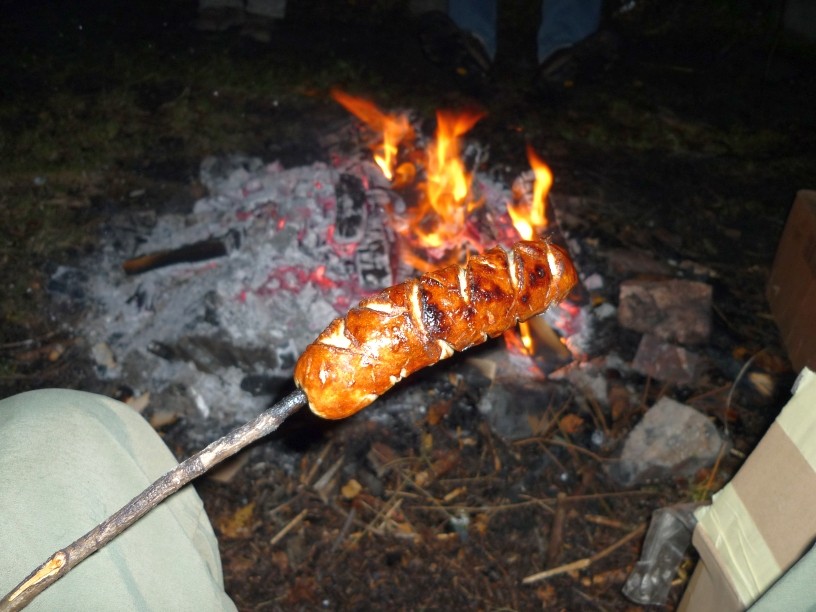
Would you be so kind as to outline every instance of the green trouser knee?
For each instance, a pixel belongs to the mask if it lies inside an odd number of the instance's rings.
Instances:
[[[0,597],[10,590],[56,550],[66,546],[104,520],[177,463],[170,451],[142,417],[120,402],[94,394],[58,389],[27,392],[0,402]],[[33,601],[30,610],[171,610],[176,611],[235,610],[233,603],[225,593],[217,542],[199,497],[191,486],[170,497],[101,550],[92,555]]]

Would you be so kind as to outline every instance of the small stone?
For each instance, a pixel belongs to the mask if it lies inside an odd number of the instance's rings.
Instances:
[[[643,418],[627,436],[619,461],[609,468],[610,474],[622,485],[627,486],[680,477],[691,477],[700,469],[714,463],[724,443],[713,423],[703,414],[670,398],[664,397],[648,410]]]
[[[631,367],[640,373],[658,380],[684,385],[690,385],[694,383],[702,368],[701,358],[698,354],[679,346],[664,342],[652,334],[645,334],[642,338]]]
[[[619,276],[626,277],[640,274],[657,275],[669,275],[672,271],[670,266],[665,263],[656,260],[647,252],[638,250],[622,249],[612,249],[607,254],[607,260],[610,270]]]
[[[598,320],[604,320],[612,317],[616,314],[617,310],[615,306],[608,302],[604,302],[593,309],[593,313]]]
[[[618,315],[620,326],[643,333],[651,333],[668,342],[678,342],[684,344],[702,344],[708,340],[711,329],[711,313],[712,287],[705,283],[674,279],[665,281],[651,281],[633,280],[623,282],[620,287]]]
[[[590,397],[596,402],[603,406],[607,406],[608,394],[608,381],[602,360],[598,360],[579,363],[574,367],[569,368],[566,372],[566,377],[576,389],[580,390],[582,394]]]
[[[598,291],[604,287],[604,282],[603,278],[600,274],[594,273],[583,279],[583,283],[585,288],[589,291]]]
[[[99,342],[92,347],[91,352],[91,356],[98,367],[107,371],[112,371],[118,366],[112,350],[108,344],[103,342]]]
[[[51,349],[48,353],[47,357],[48,361],[53,362],[58,361],[65,351],[66,346],[60,343],[56,343],[51,346]]]

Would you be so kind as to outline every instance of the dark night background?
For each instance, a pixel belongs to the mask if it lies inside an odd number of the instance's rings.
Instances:
[[[543,85],[536,80],[534,41],[538,2],[501,3],[498,57],[488,81],[465,80],[426,59],[417,36],[418,21],[399,0],[290,0],[286,15],[265,45],[234,32],[204,33],[195,30],[196,4],[190,1],[114,2],[81,0],[74,2],[2,2],[0,72],[0,392],[3,396],[49,385],[111,392],[91,377],[86,349],[52,310],[45,287],[54,266],[93,254],[98,223],[123,210],[186,210],[204,193],[197,181],[199,163],[207,155],[240,151],[291,166],[322,160],[321,133],[349,115],[327,96],[332,86],[369,98],[383,108],[411,108],[431,123],[436,108],[476,106],[488,112],[469,136],[491,147],[490,167],[511,178],[527,167],[523,146],[530,142],[555,171],[554,193],[599,199],[605,204],[582,220],[603,245],[644,248],[658,259],[690,259],[715,271],[715,350],[725,356],[720,375],[735,377],[744,356],[763,350],[785,358],[764,294],[768,271],[796,190],[815,187],[816,155],[816,42],[784,27],[787,2],[767,0],[657,2],[607,3],[600,33],[567,83]],[[298,569],[263,550],[250,561],[237,542],[223,542],[228,589],[242,609],[309,607],[327,596],[363,610],[365,587],[354,582],[375,564],[406,572],[401,580],[419,580],[420,574],[400,547],[389,541],[363,565],[336,563],[323,567],[316,552]],[[469,585],[475,599],[454,595],[433,599],[446,585],[416,582],[409,595],[396,586],[382,599],[400,607],[494,605],[513,600],[514,607],[587,604],[572,591],[563,600],[540,590],[520,590],[498,562],[488,563],[497,592]],[[259,494],[251,482],[242,481],[223,492],[201,485],[211,516],[229,512]],[[775,413],[754,411],[743,423],[741,448],[749,450]],[[588,585],[587,591],[608,609],[627,609],[621,597]],[[334,588],[309,581],[310,564],[334,573]],[[647,516],[652,507],[640,504],[633,512]],[[430,545],[417,556],[440,554]],[[462,567],[471,567],[468,557],[455,557]],[[177,441],[176,452],[190,451]],[[281,584],[267,576],[279,572]]]

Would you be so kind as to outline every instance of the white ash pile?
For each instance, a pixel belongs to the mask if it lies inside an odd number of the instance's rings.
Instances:
[[[223,422],[246,419],[265,407],[278,386],[289,379],[297,355],[329,322],[366,294],[392,283],[391,244],[381,207],[369,199],[370,191],[362,187],[376,181],[376,168],[357,162],[351,167],[333,168],[323,164],[287,169],[236,154],[224,159],[209,158],[201,166],[201,179],[212,195],[197,202],[190,214],[126,214],[111,220],[105,228],[98,254],[78,268],[60,268],[53,277],[50,289],[63,301],[82,301],[72,307],[84,310],[79,330],[92,347],[99,377],[120,380],[138,393],[151,392],[154,402],[188,414],[192,403],[203,417],[214,416]]]
[[[376,165],[356,159],[330,166],[322,163],[288,169],[243,155],[206,159],[201,166],[201,181],[212,193],[187,214],[124,213],[107,223],[98,252],[78,268],[61,267],[49,283],[56,298],[83,313],[78,331],[92,349],[98,377],[131,387],[136,394],[151,393],[151,405],[186,416],[196,415],[223,423],[246,420],[265,408],[280,388],[290,383],[293,366],[299,354],[334,317],[341,315],[364,296],[415,273],[401,262],[385,209],[398,212],[405,204],[388,186]],[[482,192],[490,219],[503,218],[510,190],[486,177],[478,175],[474,185]],[[490,227],[494,243],[497,226]]]

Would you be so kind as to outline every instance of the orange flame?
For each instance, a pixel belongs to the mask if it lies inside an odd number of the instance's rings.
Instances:
[[[485,114],[478,112],[462,112],[438,111],[436,140],[427,148],[426,175],[423,197],[414,217],[413,229],[420,243],[426,247],[458,246],[468,214],[481,203],[469,198],[472,176],[467,173],[460,157],[459,139],[473,127]]]
[[[382,134],[382,144],[372,146],[374,159],[388,180],[392,180],[396,164],[399,144],[404,141],[413,141],[414,133],[406,114],[390,114],[382,112],[379,108],[370,101],[352,96],[337,89],[331,89],[332,98],[378,133]]]
[[[553,176],[548,166],[535,152],[528,143],[527,148],[527,155],[534,174],[534,187],[531,201],[527,201],[526,195],[520,195],[518,200],[508,204],[507,209],[516,230],[523,240],[531,240],[547,228],[547,197],[553,182]]]
[[[514,227],[522,239],[531,240],[535,238],[548,227],[547,213],[547,197],[553,182],[553,176],[548,166],[535,152],[529,143],[526,149],[528,159],[533,171],[534,181],[532,199],[528,198],[527,194],[514,194],[517,196],[513,202],[508,203],[507,210]],[[535,351],[533,336],[529,322],[520,322],[518,329],[520,343],[514,342],[513,331],[506,332],[505,336],[508,346],[531,356]]]
[[[373,146],[375,160],[394,189],[413,185],[416,178],[421,177],[419,200],[404,220],[395,220],[397,231],[403,239],[403,254],[412,266],[422,271],[458,260],[464,255],[462,244],[468,214],[482,203],[471,196],[471,177],[460,158],[459,141],[485,114],[475,111],[456,112],[437,111],[437,139],[426,148],[424,160],[411,146],[415,135],[406,115],[384,113],[371,102],[334,89],[330,92],[334,99],[380,135],[383,140]],[[399,147],[402,142],[410,147],[404,154],[402,163],[398,162]],[[432,258],[426,250],[434,250]],[[421,253],[412,253],[415,248]]]

